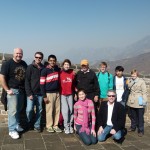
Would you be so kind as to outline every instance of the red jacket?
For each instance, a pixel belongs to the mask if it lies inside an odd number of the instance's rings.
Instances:
[[[74,91],[74,87],[75,89],[74,85],[74,81],[75,75],[73,71],[74,70],[69,69],[71,70],[66,71],[62,70],[60,73],[60,94],[63,95],[69,95],[73,93]]]

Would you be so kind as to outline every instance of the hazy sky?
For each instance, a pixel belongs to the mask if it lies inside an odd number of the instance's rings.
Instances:
[[[114,47],[123,47],[133,43],[141,39],[150,34],[150,0],[0,0],[0,52],[12,52],[15,47],[19,47],[23,48],[25,57],[32,57],[35,51],[39,50],[43,51],[45,55],[53,53],[57,55],[58,53],[62,53],[69,50],[77,50],[83,48],[91,48]]]

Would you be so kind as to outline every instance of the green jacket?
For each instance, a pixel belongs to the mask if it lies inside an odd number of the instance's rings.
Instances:
[[[107,72],[104,73],[100,72],[95,75],[97,76],[100,89],[100,92],[99,97],[102,98],[107,98],[107,92],[108,90],[112,90],[113,88],[113,75]]]

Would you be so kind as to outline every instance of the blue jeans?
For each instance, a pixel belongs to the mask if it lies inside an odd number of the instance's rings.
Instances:
[[[97,138],[95,137],[90,133],[89,135],[87,134],[85,133],[87,132],[79,132],[81,127],[83,126],[79,125],[76,124],[76,126],[77,132],[79,136],[85,145],[96,144],[97,142]]]
[[[103,142],[101,141],[105,141],[107,137],[110,133],[111,130],[113,126],[109,126],[107,125],[104,129],[102,134],[98,135],[98,141]],[[112,136],[113,139],[118,140],[122,137],[123,133],[122,132],[124,131],[119,130],[117,133]]]
[[[28,121],[30,124],[32,122],[32,118],[34,109],[34,104],[36,107],[36,116],[34,126],[35,128],[39,128],[40,126],[41,116],[42,110],[42,106],[43,96],[33,95],[33,99],[31,101],[28,96],[27,100],[27,104],[26,113]]]
[[[20,122],[20,115],[24,107],[25,99],[25,92],[22,92],[18,89],[12,89],[11,87],[11,91],[12,90],[14,94],[12,95],[7,94],[7,99],[8,115],[8,124],[9,132],[12,131],[14,131],[16,128],[18,124],[19,126]]]

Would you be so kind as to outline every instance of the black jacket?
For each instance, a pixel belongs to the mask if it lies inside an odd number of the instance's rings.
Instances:
[[[100,91],[99,87],[98,80],[94,71],[90,70],[88,70],[90,71],[85,73],[81,71],[77,71],[79,72],[77,73],[75,78],[76,86],[77,89],[81,89],[81,88],[85,89],[87,93],[94,93],[95,96],[98,96]]]
[[[41,71],[44,67],[41,63],[41,69],[39,69],[35,63],[34,64],[34,60],[33,63],[29,65],[26,71],[25,86],[25,88],[27,96],[29,96],[39,94],[39,95],[41,94],[40,85],[40,77]]]
[[[115,102],[114,105],[113,112],[111,120],[113,125],[113,128],[116,132],[124,128],[125,124],[125,109],[119,102]],[[101,125],[104,129],[105,128],[107,124],[108,112],[108,105],[106,101],[105,101],[101,103],[100,110],[97,117],[98,125],[98,129]]]

